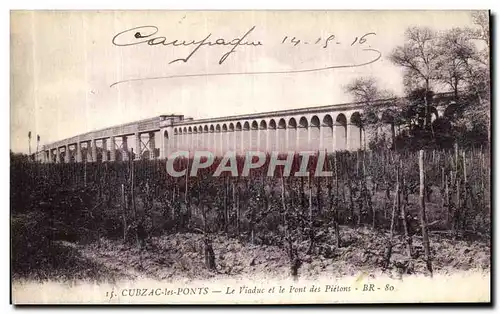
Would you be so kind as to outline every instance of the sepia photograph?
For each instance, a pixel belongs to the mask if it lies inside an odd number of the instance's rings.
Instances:
[[[374,10],[366,11],[310,10],[183,11],[177,10],[10,10],[10,250],[11,304],[276,304],[491,303],[492,254],[490,10]]]

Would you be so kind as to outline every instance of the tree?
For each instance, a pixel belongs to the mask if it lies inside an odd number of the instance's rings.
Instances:
[[[372,76],[368,76],[364,77],[358,77],[348,84],[344,86],[344,90],[357,102],[361,102],[365,104],[364,112],[361,118],[361,126],[365,129],[369,129],[376,132],[381,125],[381,120],[378,118],[381,114],[382,104],[379,100],[384,99],[395,98],[394,94],[387,90],[384,90],[380,88],[376,79]]]
[[[489,18],[489,14],[485,11],[477,11],[472,13],[472,15],[473,23],[477,26],[476,30],[473,31],[473,35],[474,35],[473,39],[477,39],[481,40],[486,44],[488,49],[490,46],[490,32],[489,25],[490,23]]]
[[[377,80],[371,76],[366,77],[360,77],[355,79],[350,83],[344,86],[345,91],[352,95],[355,101],[359,102],[363,102],[370,106],[375,105],[375,101],[376,101],[387,96],[388,92],[384,91],[379,88]]]
[[[29,149],[29,155],[31,155],[31,131],[29,131],[28,134]]]
[[[463,89],[467,79],[467,67],[468,61],[474,54],[474,48],[468,36],[464,30],[459,28],[454,28],[443,33],[439,38],[437,45],[440,56],[437,64],[438,68],[437,79],[453,91],[455,99],[457,102],[459,98],[459,91]]]
[[[463,129],[470,130],[476,125],[482,128],[488,129],[488,138],[490,121],[489,112],[490,95],[489,86],[489,26],[488,17],[486,12],[476,12],[472,14],[473,23],[477,26],[475,29],[467,28],[456,28],[443,32],[439,37],[437,48],[439,52],[438,71],[438,75],[437,79],[447,87],[453,91],[457,104],[460,109],[460,114],[455,121],[455,125]],[[480,49],[482,45],[484,48]]]
[[[40,135],[37,135],[37,147],[36,151],[38,154],[40,139]]]
[[[472,33],[471,39],[483,43],[484,47],[480,52],[476,54],[477,58],[473,58],[476,64],[470,68],[471,80],[473,79],[475,84],[471,87],[476,94],[479,105],[477,109],[470,112],[476,121],[480,121],[488,128],[488,143],[490,140],[491,124],[491,120],[489,115],[491,98],[490,97],[490,26],[490,21],[488,11],[477,11],[472,14],[473,23],[477,26]]]
[[[439,59],[439,51],[436,47],[437,41],[436,33],[428,27],[411,27],[406,30],[405,35],[406,41],[404,45],[395,48],[389,58],[395,64],[404,68],[404,83],[407,91],[423,88],[425,96],[431,91],[435,82],[438,77]],[[428,97],[423,96],[425,116],[424,128],[431,126],[430,122],[431,112],[429,109]]]

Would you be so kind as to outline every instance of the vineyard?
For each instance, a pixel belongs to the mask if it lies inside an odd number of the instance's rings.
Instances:
[[[436,272],[490,268],[491,197],[490,192],[490,154],[484,149],[463,150],[455,146],[455,150],[415,152],[373,151],[343,152],[328,154],[324,169],[333,173],[328,177],[314,176],[317,161],[312,156],[308,165],[310,176],[285,176],[283,166],[277,167],[273,176],[267,176],[266,167],[251,170],[249,176],[232,176],[228,171],[216,177],[212,175],[221,159],[216,159],[212,166],[198,171],[197,176],[172,177],[167,174],[166,160],[153,160],[98,163],[44,164],[11,159],[11,256],[13,277],[39,280],[68,279],[112,280],[116,278],[145,276],[155,278],[199,278],[223,275],[285,274],[296,278],[307,276],[355,274],[360,271],[431,275]],[[173,168],[180,170],[192,167],[192,159],[177,159]],[[300,167],[301,157],[297,154],[294,158],[292,173]],[[240,158],[237,167],[243,167]]]

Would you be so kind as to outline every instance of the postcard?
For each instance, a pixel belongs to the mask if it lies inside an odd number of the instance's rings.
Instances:
[[[10,47],[11,59],[10,208],[11,304],[326,304],[491,302],[491,170],[490,11],[435,11],[147,11],[34,11],[11,11]]]

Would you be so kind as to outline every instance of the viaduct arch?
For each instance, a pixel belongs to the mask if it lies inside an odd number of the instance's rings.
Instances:
[[[196,150],[207,150],[221,156],[229,149],[241,155],[250,150],[287,152],[294,151],[332,151],[366,149],[368,141],[373,134],[366,134],[363,124],[363,119],[380,119],[385,124],[381,131],[393,136],[395,132],[391,108],[387,108],[377,117],[363,117],[364,104],[360,103],[345,104],[288,110],[197,120],[179,115],[166,115],[124,124],[90,132],[42,146],[42,151],[35,157],[42,162],[100,162],[120,160],[165,158],[174,151],[185,150],[192,152]],[[433,120],[450,111],[449,106],[433,108]],[[133,148],[129,143],[130,138],[134,139]]]

